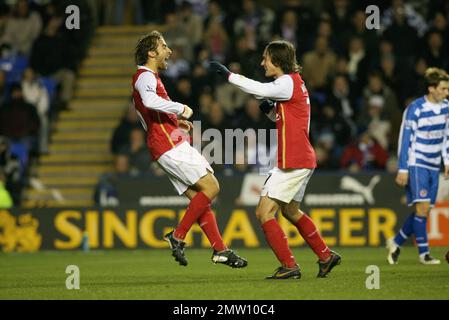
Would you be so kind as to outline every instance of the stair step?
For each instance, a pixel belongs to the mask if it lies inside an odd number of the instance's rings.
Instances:
[[[66,186],[69,184],[74,187],[89,186],[93,186],[97,184],[98,182],[98,177],[93,175],[91,176],[81,176],[77,178],[72,180],[68,180],[67,177],[58,176],[50,177],[52,176],[43,177],[39,177],[38,180],[42,183],[48,188]]]
[[[83,61],[83,67],[93,67],[114,66],[133,66],[134,64],[133,56],[129,55],[127,58],[122,56],[123,57],[118,57],[114,56],[108,57],[102,56],[104,57],[94,57],[96,58],[90,57],[88,58]]]
[[[96,153],[94,154],[55,154],[43,156],[40,157],[40,164],[44,165],[55,164],[64,164],[68,163],[75,164],[111,164],[113,161],[113,156],[109,154],[100,154]]]
[[[89,77],[95,76],[93,77],[106,76],[110,76],[119,77],[117,76],[129,77],[130,80],[133,74],[134,74],[136,69],[135,66],[121,66],[119,67],[85,67],[81,68],[80,72],[80,76],[85,77]]]
[[[111,171],[112,167],[111,165],[44,165],[35,169],[38,174],[52,173],[66,173],[83,172],[100,173],[107,172]]]
[[[88,131],[86,132],[80,132],[76,134],[75,134],[68,132],[59,132],[55,133],[52,137],[52,142],[69,141],[80,141],[84,140],[88,141],[97,140],[104,140],[108,143],[112,136],[112,132],[104,131]]]
[[[56,201],[58,200],[26,200],[22,202],[22,206],[26,208],[44,207],[53,208],[57,208],[68,207],[72,208],[81,207],[85,208],[86,207],[91,207],[95,205],[95,204],[93,199],[87,200],[89,199],[83,200],[68,200],[61,202]]]
[[[53,143],[49,147],[51,153],[56,153],[60,154],[65,153],[79,153],[92,152],[96,153],[100,152],[104,153],[109,152],[109,148],[110,148],[108,143],[94,143],[90,144],[82,143],[69,143],[71,144],[63,143]]]
[[[27,189],[25,192],[28,197],[26,198],[30,199],[33,197],[45,195],[50,195],[52,194],[52,190],[58,190],[65,198],[65,196],[74,195],[81,195],[85,196],[87,195],[91,196],[93,192],[94,191],[90,188],[75,188],[72,187],[68,188],[50,188],[42,190],[34,189]]]
[[[88,100],[84,99],[73,99],[70,103],[70,108],[74,111],[79,109],[88,110],[111,109],[115,109],[124,108],[129,100],[124,98],[107,98],[101,99],[97,97]]]
[[[102,47],[115,47],[134,48],[142,35],[137,33],[133,34],[113,36],[109,35],[103,35],[105,36],[100,35],[96,36],[93,42],[93,47],[97,48]]]
[[[89,98],[98,97],[127,97],[131,96],[132,92],[132,89],[130,84],[129,86],[125,87],[111,88],[108,87],[104,88],[80,88],[75,91],[75,97]]]
[[[79,109],[81,110],[76,110],[61,112],[59,116],[59,120],[70,120],[68,121],[80,120],[109,119],[107,120],[120,118],[123,114],[123,110],[121,109],[110,110],[106,109],[94,110],[88,110],[90,109],[85,110]]]
[[[114,120],[94,121],[87,120],[79,121],[59,121],[56,125],[57,130],[61,129],[90,129],[88,128],[97,129],[111,129],[115,128],[118,124],[118,119]]]
[[[122,87],[127,87],[127,88],[131,87],[131,82],[129,77],[110,77],[102,78],[104,77],[94,78],[84,78],[86,77],[79,79],[77,83],[78,88],[101,88],[106,87],[110,88],[115,87],[113,88]]]
[[[134,53],[134,48],[132,47],[112,46],[110,47],[91,47],[88,52],[88,57],[100,57],[105,56],[109,57],[111,56],[118,57],[116,56],[127,57],[132,57]]]

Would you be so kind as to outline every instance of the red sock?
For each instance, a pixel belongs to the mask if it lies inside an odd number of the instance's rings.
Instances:
[[[306,214],[302,214],[304,215],[297,221],[296,226],[299,232],[304,239],[314,252],[319,258],[320,260],[325,261],[330,255],[330,250],[325,243],[321,236],[312,219],[310,219]]]
[[[284,267],[291,268],[295,266],[296,262],[294,257],[288,245],[287,238],[285,234],[275,219],[272,219],[262,224],[262,227],[267,241],[270,246],[278,259]]]
[[[217,251],[222,251],[227,249],[226,245],[224,244],[216,222],[215,216],[211,210],[210,205],[206,210],[198,219],[198,223],[207,237],[213,249]]]
[[[193,224],[205,211],[212,201],[202,192],[198,192],[191,200],[186,212],[179,224],[176,228],[174,232],[174,237],[183,240]]]

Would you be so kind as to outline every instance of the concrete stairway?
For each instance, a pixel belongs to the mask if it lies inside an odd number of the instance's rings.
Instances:
[[[61,112],[52,136],[48,155],[41,156],[39,164],[32,169],[34,177],[31,181],[31,186],[24,192],[22,206],[27,207],[85,207],[94,205],[94,190],[100,175],[113,170],[112,162],[113,158],[109,150],[110,141],[114,129],[118,124],[126,108],[131,91],[131,77],[135,70],[133,59],[133,53],[135,45],[140,36],[153,29],[151,26],[129,26],[109,27],[98,28],[87,57],[81,67],[73,100],[70,103],[70,110]]]

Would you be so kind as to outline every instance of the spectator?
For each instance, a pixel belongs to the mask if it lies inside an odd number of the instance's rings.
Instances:
[[[324,37],[328,39],[329,47],[336,52],[340,54],[344,53],[347,46],[345,43],[339,41],[332,29],[332,25],[329,19],[322,19],[318,25],[314,39],[318,37]],[[302,47],[306,47],[309,51],[313,46],[313,41],[306,36],[305,38],[300,41],[300,44],[302,41]]]
[[[327,148],[324,148],[329,152],[339,151],[334,149],[347,144],[351,139],[353,135],[353,129],[347,119],[344,118],[340,112],[339,112],[333,107],[329,105],[325,105],[322,110],[319,119],[314,126],[315,132],[316,130],[317,141],[319,144],[321,138],[327,142],[330,140],[332,141],[331,145]]]
[[[32,104],[36,109],[39,116],[40,121],[39,140],[39,151],[41,154],[48,153],[49,125],[49,118],[48,111],[49,113],[50,103],[48,93],[45,87],[39,81],[33,69],[29,68],[25,70],[23,75],[23,79],[21,84],[23,92],[24,100],[28,103]]]
[[[179,19],[175,13],[168,13],[165,18],[166,29],[164,32],[164,37],[168,45],[173,48],[176,47],[181,51],[179,55],[186,58],[185,59],[190,62],[193,61],[193,50],[194,46],[193,42],[189,39],[188,30],[184,29]]]
[[[214,102],[214,98],[212,94],[209,90],[204,90],[200,95],[198,101],[199,101],[198,110],[194,112],[193,119],[193,120],[200,121],[206,123],[211,107]]]
[[[388,154],[380,145],[368,132],[363,132],[357,141],[349,145],[344,149],[340,164],[342,168],[346,168],[353,173],[359,172],[362,170],[384,170],[388,159]]]
[[[318,37],[315,42],[315,48],[313,51],[305,53],[303,56],[303,73],[304,79],[310,89],[315,90],[320,90],[324,91],[328,84],[329,79],[334,73],[337,59],[335,53],[328,48],[328,40],[323,37]]]
[[[192,85],[188,77],[184,76],[184,77],[179,78],[176,84],[175,92],[173,96],[173,100],[178,102],[189,106],[195,108],[197,105],[197,100],[192,89]]]
[[[254,0],[243,0],[242,13],[240,17],[235,21],[234,26],[234,34],[239,35],[248,34],[252,34],[253,36],[250,40],[252,44],[256,46],[260,42],[264,43],[270,40],[271,36],[271,26],[274,19],[274,14],[271,9],[259,4]]]
[[[274,123],[270,120],[260,111],[259,107],[260,101],[252,97],[248,97],[246,101],[243,108],[243,112],[236,121],[236,125],[233,127],[241,128],[242,130],[251,129],[268,129],[273,126]]]
[[[427,36],[426,46],[423,53],[422,57],[426,61],[427,65],[440,68],[445,69],[449,66],[448,60],[448,56],[447,52],[443,50],[444,46],[443,38],[441,33],[436,31],[431,31]]]
[[[193,12],[192,4],[187,1],[183,1],[180,10],[180,14],[181,26],[187,33],[188,38],[192,43],[194,49],[198,47],[201,43],[203,38],[204,29],[203,28],[203,21],[201,17]],[[190,59],[193,60],[193,55]]]
[[[5,102],[7,97],[6,78],[6,73],[2,70],[0,70],[0,109],[4,104]]]
[[[437,12],[434,17],[432,23],[429,33],[434,32],[438,32],[442,35],[443,39],[443,52],[448,52],[449,50],[449,26],[447,18],[446,18],[442,12]]]
[[[358,88],[363,88],[368,71],[369,67],[369,58],[364,45],[362,38],[358,37],[352,37],[349,44],[348,59],[348,75],[352,82],[356,84]]]
[[[395,93],[401,94],[401,83],[403,80],[401,77],[401,73],[396,66],[396,61],[394,55],[384,55],[380,61],[380,67],[383,78],[386,85],[392,89]]]
[[[334,113],[338,114],[348,122],[348,124],[353,124],[358,112],[355,99],[349,84],[347,77],[342,74],[337,74],[333,79],[331,90],[327,95],[327,104],[334,109]]]
[[[287,40],[292,43],[299,52],[298,48],[300,47],[300,43],[299,39],[300,33],[298,18],[297,14],[294,10],[290,9],[283,12],[281,22],[278,24],[273,24],[274,28],[273,33],[280,38]],[[301,46],[303,45],[303,41],[301,41]]]
[[[117,155],[121,150],[129,145],[130,134],[133,129],[139,127],[139,122],[137,114],[132,102],[130,102],[120,123],[118,127],[115,128],[113,134],[111,142],[110,149],[112,154]]]
[[[183,56],[183,52],[180,47],[175,45],[172,49],[172,54],[168,63],[168,68],[163,72],[163,76],[168,77],[170,82],[175,83],[179,77],[188,75],[190,72],[190,67],[189,63]]]
[[[0,167],[0,209],[8,209],[12,207],[13,206],[13,202],[11,196],[9,192],[5,187],[5,180],[6,178],[4,173],[2,169]]]
[[[219,22],[212,20],[207,27],[204,36],[204,44],[207,49],[211,52],[212,59],[220,61],[224,61],[226,55],[228,51],[229,41],[229,37],[227,33],[223,27]]]
[[[368,107],[370,99],[374,96],[382,96],[385,105],[381,109],[381,119],[388,119],[391,125],[391,134],[389,138],[389,145],[392,151],[397,149],[397,138],[399,134],[399,131],[402,118],[402,113],[397,100],[395,93],[387,86],[385,84],[380,73],[375,71],[374,73],[370,74],[368,84],[363,91],[363,95],[364,97],[360,114],[358,118],[358,126],[360,130],[366,130],[371,118]]]
[[[327,10],[327,11],[332,23],[332,29],[337,37],[340,43],[344,43],[345,38],[347,39],[349,34],[352,30],[351,21],[351,17],[352,11],[348,0],[332,0],[334,1],[329,1],[330,5]]]
[[[143,130],[139,128],[133,128],[130,134],[130,138],[129,147],[125,150],[129,160],[130,170],[131,175],[135,175],[150,172],[150,168],[151,160],[150,155],[146,146],[145,134]]]
[[[418,39],[416,30],[411,27],[408,23],[405,16],[405,10],[401,7],[397,7],[394,11],[394,16],[393,23],[386,29],[384,33],[384,37],[393,44],[395,54],[398,58],[403,59],[408,63],[410,59],[415,53],[417,49]]]
[[[42,27],[42,22],[38,13],[31,11],[27,0],[18,0],[12,11],[12,16],[7,20],[4,32],[0,42],[9,44],[20,53],[25,55],[29,55],[33,43],[40,34]]]
[[[70,54],[69,45],[66,39],[59,30],[64,20],[53,16],[50,20],[44,32],[36,41],[33,46],[30,61],[31,68],[42,76],[50,77],[60,84],[61,88],[60,96],[61,100],[60,108],[65,109],[73,95],[73,91],[75,82],[75,75],[74,71],[76,68]]]
[[[23,179],[25,168],[21,167],[21,162],[17,155],[11,152],[10,143],[6,137],[0,135],[0,170],[4,170],[3,171],[5,178],[4,182],[7,190],[9,190],[15,205],[19,205],[20,203],[22,187],[23,187]]]
[[[235,48],[233,48],[229,56],[229,61],[235,65],[233,66],[239,65],[241,74],[244,74],[252,78],[259,77],[263,76],[259,70],[263,70],[260,66],[260,57],[256,50],[250,47],[248,42],[245,36],[239,36],[235,42]]]
[[[221,104],[225,110],[226,114],[232,116],[236,114],[236,109],[237,109],[243,106],[248,97],[246,93],[236,87],[236,86],[232,85],[228,82],[220,83],[216,88],[216,95],[217,99]],[[231,72],[237,73],[239,74],[243,74],[238,63],[231,63],[230,68]]]
[[[0,135],[3,135],[15,141],[23,143],[32,154],[36,154],[37,135],[38,135],[40,123],[38,114],[34,106],[26,102],[24,99],[22,90],[20,84],[15,84],[11,90],[11,100],[0,111]]]
[[[396,20],[398,12],[403,16],[403,20],[415,30],[420,36],[424,35],[428,28],[427,24],[422,15],[415,10],[411,4],[406,4],[404,0],[393,0],[391,7],[384,11],[381,21],[383,28],[388,28],[398,21]]]
[[[128,155],[120,154],[115,157],[114,163],[114,173],[105,173],[100,176],[99,181],[95,189],[94,198],[96,204],[102,206],[117,206],[120,204],[118,191],[117,189],[117,185],[120,180],[127,177],[130,177],[130,171],[129,160]]]
[[[364,44],[367,52],[371,53],[376,51],[379,45],[379,39],[376,30],[370,30],[366,28],[366,20],[367,18],[363,10],[359,10],[354,13],[352,20],[353,28],[354,28],[351,34],[351,38],[358,37],[362,39]]]
[[[382,117],[382,110],[385,104],[384,98],[381,96],[374,95],[370,97],[367,105],[368,111],[368,115],[370,119],[367,125],[368,133],[381,145],[384,150],[388,150],[389,144],[391,127],[391,123],[386,119]]]

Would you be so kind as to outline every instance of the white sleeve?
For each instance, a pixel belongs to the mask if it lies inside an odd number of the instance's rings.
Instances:
[[[139,77],[135,84],[135,88],[139,93],[142,99],[142,101],[145,107],[161,112],[175,114],[182,114],[184,111],[184,106],[183,104],[167,100],[164,99],[158,96],[156,92],[157,81],[154,75],[150,72],[143,72]]]
[[[288,100],[292,97],[294,85],[293,84],[293,80],[290,76],[286,75],[280,77],[274,81],[267,83],[263,83],[250,79],[238,74],[231,73],[229,77],[229,82],[235,85],[242,90],[259,98],[261,97],[278,101],[284,101]]]

